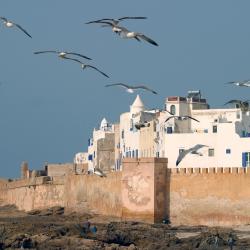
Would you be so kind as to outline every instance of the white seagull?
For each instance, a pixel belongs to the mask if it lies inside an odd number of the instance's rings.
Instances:
[[[196,144],[195,146],[190,148],[186,150],[184,150],[180,152],[176,161],[176,166],[180,165],[179,164],[188,153],[196,154],[200,156],[202,156],[202,154],[197,152],[200,148],[204,147],[208,147],[206,145],[200,144]]]
[[[28,36],[31,38],[32,38],[30,34],[18,24],[15,23],[11,21],[4,17],[0,17],[0,20],[2,20],[5,26],[9,28],[13,27],[17,27],[18,28],[22,31]]]
[[[80,63],[83,70],[87,68],[91,68],[97,71],[106,77],[109,78],[109,76],[94,66],[87,64],[85,64],[79,60],[74,58],[64,57],[64,59],[72,60],[79,63],[79,65]]]
[[[106,175],[101,169],[97,168],[94,169],[94,174],[95,174],[101,177],[106,177]]]
[[[200,121],[190,116],[186,115],[182,116],[177,116],[173,115],[169,117],[164,121],[166,122],[172,118],[182,121],[184,120],[191,119],[197,122],[201,122]]]
[[[116,25],[120,22],[124,20],[135,19],[147,19],[147,17],[130,17],[126,16],[128,17],[123,17],[115,19],[113,18],[105,18],[93,21],[88,22],[85,24],[99,23],[103,21],[110,21],[115,25]]]
[[[250,80],[248,79],[249,80],[235,81],[228,82],[225,84],[233,84],[240,87],[250,87]]]
[[[225,103],[224,105],[231,104],[238,104],[240,108],[241,107],[245,107],[249,106],[249,100],[244,101],[240,100],[233,100],[235,99],[231,100]]]
[[[126,91],[130,93],[135,93],[133,92],[137,89],[141,89],[154,93],[152,94],[157,94],[157,92],[151,89],[144,85],[140,85],[136,86],[129,85],[122,83],[116,83],[114,84],[109,84],[105,85],[105,87],[118,86],[120,86],[126,89]]]
[[[111,22],[110,22],[103,21],[98,23],[101,23],[106,24],[112,27],[112,31],[119,35],[122,38],[129,39],[133,39],[133,38],[137,40],[138,41],[142,41],[139,39],[142,39],[146,41],[155,46],[159,46],[158,45],[155,41],[150,38],[146,36],[142,33],[131,31],[130,31],[124,27],[119,26],[114,24]]]
[[[33,53],[35,54],[50,53],[58,54],[59,57],[65,59],[67,55],[73,55],[81,57],[85,59],[92,60],[92,59],[84,55],[77,53],[73,52],[61,51],[51,50],[47,50],[49,51],[38,51]]]

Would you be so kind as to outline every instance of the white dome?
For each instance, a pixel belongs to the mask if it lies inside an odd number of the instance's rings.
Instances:
[[[100,125],[100,130],[104,130],[108,127],[108,123],[106,119],[104,118],[103,118]]]
[[[130,107],[130,112],[134,114],[145,110],[145,109],[144,105],[139,95],[138,94],[135,100],[131,106]]]

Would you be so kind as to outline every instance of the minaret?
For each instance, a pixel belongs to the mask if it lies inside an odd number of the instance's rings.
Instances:
[[[131,106],[130,107],[130,113],[135,114],[145,110],[144,104],[143,103],[139,95],[138,94],[135,100]]]

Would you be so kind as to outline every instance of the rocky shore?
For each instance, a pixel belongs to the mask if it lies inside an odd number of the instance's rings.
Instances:
[[[181,226],[175,227],[168,224],[156,224],[152,225],[143,223],[133,222],[121,222],[116,218],[112,218],[84,213],[85,214],[65,214],[63,207],[56,207],[44,210],[36,210],[26,213],[22,211],[18,211],[14,206],[2,206],[0,209],[0,249],[99,249],[105,249],[109,250],[122,249],[151,249],[177,249],[181,250],[202,249],[232,249],[245,250],[250,249],[250,226],[230,228],[212,228],[200,226],[196,227]]]

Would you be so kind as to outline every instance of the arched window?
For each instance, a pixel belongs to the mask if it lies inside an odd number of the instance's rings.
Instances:
[[[176,113],[176,109],[175,105],[171,105],[170,107],[170,111],[174,116]]]

